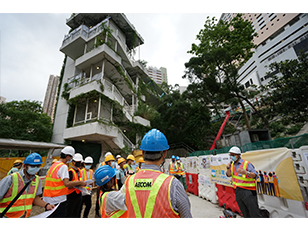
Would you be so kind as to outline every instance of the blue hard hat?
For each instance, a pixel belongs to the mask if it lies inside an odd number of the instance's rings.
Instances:
[[[178,156],[176,156],[176,160],[180,160],[180,157]]]
[[[108,165],[104,165],[104,166],[99,167],[95,172],[94,176],[96,185],[99,186],[101,186],[105,184],[111,180],[116,174],[116,170]]]
[[[25,164],[34,165],[41,165],[43,163],[42,160],[42,156],[41,158],[40,154],[36,153],[32,153],[28,155],[25,159],[23,163]]]
[[[164,134],[158,130],[156,129],[152,129],[144,135],[144,136],[141,143],[140,149],[144,151],[161,151],[168,150],[169,148],[168,142]]]
[[[173,155],[170,157],[173,159],[175,159],[175,156]]]

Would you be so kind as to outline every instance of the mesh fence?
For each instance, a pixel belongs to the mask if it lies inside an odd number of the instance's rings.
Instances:
[[[274,140],[260,141],[251,143],[247,143],[241,147],[241,149],[243,153],[247,151],[266,149],[275,148],[285,147],[290,149],[294,149],[299,148],[302,146],[308,145],[308,134],[303,134],[303,135],[291,137],[283,138],[279,138]],[[213,155],[225,153],[228,153],[229,150],[233,145],[232,146],[224,147],[220,149],[197,151],[189,154],[189,156]]]

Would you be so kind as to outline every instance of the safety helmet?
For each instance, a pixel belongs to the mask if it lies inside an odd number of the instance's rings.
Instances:
[[[40,155],[41,154],[36,153],[32,153],[28,155],[25,159],[23,163],[25,164],[34,165],[41,165],[43,163],[42,158]]]
[[[17,166],[18,165],[22,163],[22,161],[18,159],[16,160],[15,160],[13,164]]]
[[[128,155],[126,159],[129,160],[135,161],[135,157],[131,154],[129,155]]]
[[[175,156],[173,155],[170,157],[173,159],[175,159]]]
[[[101,186],[105,184],[111,180],[116,174],[116,170],[108,165],[106,165],[99,167],[95,172],[94,174],[95,182],[97,186]]]
[[[92,164],[93,162],[93,161],[92,157],[89,156],[85,158],[84,163],[86,164],[90,164],[88,163]]]
[[[80,153],[76,153],[73,158],[73,160],[79,162],[79,161],[82,162],[83,161],[83,157]]]
[[[235,146],[233,147],[229,150],[229,153],[241,154],[241,152],[240,148],[239,148]]]
[[[122,158],[119,158],[117,163],[119,164],[125,161],[125,159],[121,157]]]
[[[75,152],[75,149],[71,146],[68,146],[64,147],[61,151],[61,153],[65,153],[63,154],[74,156]]]
[[[175,159],[177,160],[180,160],[180,157],[178,156],[177,155]]]
[[[57,159],[53,159],[52,164],[58,161]]]
[[[168,141],[163,133],[156,129],[153,129],[144,135],[144,136],[141,143],[140,149],[144,151],[164,151],[169,149]]]
[[[105,163],[112,160],[115,161],[115,159],[113,155],[108,155],[106,156],[105,157]]]
[[[121,158],[121,155],[117,155],[116,158],[116,159]]]
[[[142,156],[141,158],[140,156],[139,161],[139,162],[144,163],[145,162]]]
[[[105,157],[109,155],[113,155],[112,154],[111,152],[107,152],[105,155]]]

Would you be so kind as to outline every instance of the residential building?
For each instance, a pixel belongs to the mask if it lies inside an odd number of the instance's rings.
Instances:
[[[269,76],[268,72],[270,71],[268,67],[271,63],[287,60],[295,59],[299,56],[301,51],[306,53],[308,50],[308,15],[305,13],[244,13],[242,17],[251,22],[257,34],[258,35],[254,38],[254,42],[257,46],[252,57],[248,61],[239,71],[239,76],[238,81],[247,88],[253,84],[258,86],[265,85],[269,82]],[[223,13],[220,19],[228,21],[235,17],[236,13]]]
[[[150,66],[150,67],[147,68],[149,75],[149,76],[155,83],[160,85],[164,82],[168,84],[167,71],[167,69],[163,67],[158,68]]]
[[[58,102],[55,117],[52,142],[58,143],[71,142],[75,149],[84,155],[91,155],[97,164],[98,158],[93,153],[98,153],[101,162],[106,152],[110,151],[114,154],[124,149],[133,150],[142,136],[129,125],[133,124],[140,124],[144,126],[150,126],[150,122],[140,116],[133,115],[138,108],[139,101],[148,102],[155,101],[158,95],[162,93],[161,89],[149,90],[147,96],[141,92],[140,83],[149,84],[151,80],[145,67],[139,62],[134,60],[132,55],[135,48],[143,44],[144,40],[123,13],[78,13],[71,16],[66,23],[71,29],[70,33],[64,37],[60,51],[66,55],[66,59]]]
[[[46,91],[43,106],[43,112],[47,114],[47,115],[51,117],[51,121],[53,122],[54,118],[54,114],[56,102],[56,98],[58,89],[59,80],[59,76],[50,75]]]

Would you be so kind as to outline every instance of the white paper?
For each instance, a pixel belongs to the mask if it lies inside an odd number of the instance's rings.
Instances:
[[[93,183],[94,181],[91,179],[87,179],[89,180],[83,181],[88,185],[89,185]]]
[[[60,203],[51,210],[46,211],[35,216],[29,218],[47,218],[49,216],[56,210]]]

